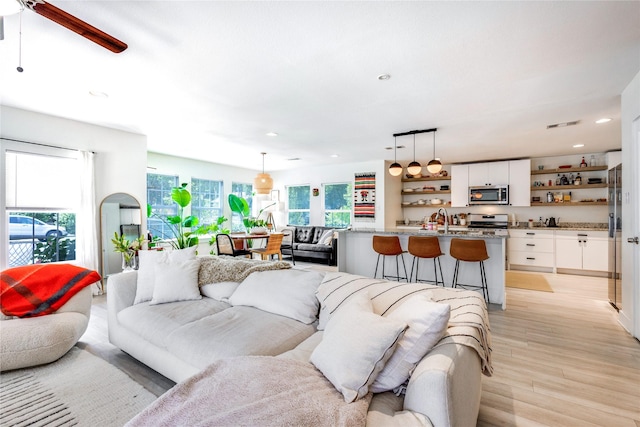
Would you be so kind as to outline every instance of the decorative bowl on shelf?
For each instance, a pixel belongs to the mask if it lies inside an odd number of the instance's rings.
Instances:
[[[442,204],[442,200],[437,198],[433,198],[435,199],[431,199],[430,202],[433,205],[438,205]]]
[[[414,191],[413,188],[406,188],[402,190],[405,192],[412,192]]]

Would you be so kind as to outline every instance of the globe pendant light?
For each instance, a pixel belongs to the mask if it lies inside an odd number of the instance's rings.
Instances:
[[[390,175],[395,176],[397,176],[401,175],[402,171],[402,167],[398,162],[397,164],[397,159],[396,155],[397,149],[396,138],[394,135],[394,161],[395,162],[390,165],[389,170]]]
[[[420,163],[415,160],[415,132],[413,135],[414,139],[413,143],[414,153],[414,160],[408,165],[407,172],[411,175],[417,175],[421,173],[422,169],[422,167]]]
[[[254,186],[253,184],[254,189],[257,194],[269,194],[273,187],[273,181],[269,174],[264,172],[264,157],[266,154],[266,152],[262,152],[263,159],[262,164],[262,173],[259,173],[254,179]]]
[[[427,170],[431,173],[436,174],[434,173],[439,173],[442,169],[442,164],[439,159],[438,160],[435,156],[435,135],[436,131],[434,128],[433,133],[433,160],[430,161],[427,166]]]

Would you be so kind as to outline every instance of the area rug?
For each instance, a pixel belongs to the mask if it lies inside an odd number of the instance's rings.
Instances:
[[[74,347],[65,356],[53,363],[36,367],[16,370],[0,374],[0,426],[122,426],[157,398],[115,367],[86,351]]]
[[[547,292],[554,292],[546,279],[543,275],[536,273],[508,271],[506,271],[506,287],[523,289]]]

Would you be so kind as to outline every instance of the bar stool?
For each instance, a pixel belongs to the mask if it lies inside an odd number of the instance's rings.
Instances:
[[[435,285],[442,284],[443,288],[445,286],[439,257],[444,254],[441,251],[438,237],[432,236],[409,236],[408,243],[408,252],[414,257],[412,262],[410,278],[410,281],[413,280],[415,266],[415,281],[420,282],[435,283]],[[434,269],[435,281],[427,280],[422,280],[418,278],[419,272],[419,265],[420,259],[433,259]],[[438,281],[438,272],[436,266],[437,261],[437,266],[440,271],[440,281]]]
[[[385,236],[373,235],[373,249],[378,255],[374,277],[375,278],[377,274],[379,261],[381,256],[383,257],[382,261],[382,279],[394,279],[398,281],[403,279],[409,282],[405,263],[402,254],[406,252],[402,250],[398,236]],[[389,276],[385,275],[385,256],[396,256],[396,276]],[[398,257],[402,258],[402,262],[405,276],[403,278],[399,274],[399,266]]]
[[[456,260],[452,286],[455,288],[459,286],[462,288],[475,288],[482,289],[484,299],[489,304],[490,302],[484,265],[484,261],[489,259],[485,241],[478,239],[466,239],[452,238],[450,246],[450,255]],[[471,262],[479,262],[481,281],[481,285],[458,284],[458,277],[460,261]]]

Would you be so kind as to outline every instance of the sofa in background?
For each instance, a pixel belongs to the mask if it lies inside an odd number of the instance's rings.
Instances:
[[[293,229],[293,240],[292,244],[295,258],[301,258],[307,260],[317,260],[326,261],[328,265],[336,265],[337,261],[337,234],[334,228],[321,226],[296,226],[290,225],[285,228]]]
[[[307,361],[322,341],[330,317],[351,294],[370,295],[369,288],[388,289],[393,292],[384,292],[384,301],[380,302],[371,297],[371,305],[376,310],[383,309],[381,304],[390,304],[395,308],[385,309],[392,312],[415,293],[433,293],[441,301],[467,308],[474,292],[439,288],[424,284],[400,284],[341,273],[322,273],[293,269],[255,272],[239,283],[220,281],[200,286],[200,295],[191,299],[157,304],[153,300],[136,303],[136,289],[140,286],[140,271],[117,274],[108,278],[108,317],[110,341],[124,351],[160,373],[177,382],[184,380],[219,359],[241,355],[270,355]],[[376,393],[369,407],[367,426],[474,426],[477,418],[481,392],[481,372],[487,373],[489,343],[480,348],[480,343],[487,340],[488,322],[484,331],[472,330],[471,323],[479,325],[478,316],[484,317],[486,309],[481,298],[478,298],[474,321],[458,325],[445,322],[444,328],[451,332],[417,362],[412,370],[404,393],[398,396],[391,391]],[[173,275],[173,290],[183,285]],[[162,274],[162,281],[172,275]],[[357,289],[349,288],[354,284],[359,284]],[[340,287],[337,293],[331,286]]]

